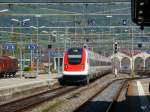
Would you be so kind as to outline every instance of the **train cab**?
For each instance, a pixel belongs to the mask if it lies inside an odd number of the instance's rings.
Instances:
[[[87,65],[86,50],[83,48],[69,48],[65,54],[64,56],[63,75],[63,79],[66,79],[71,80],[76,78],[80,80],[80,79],[84,79],[86,77],[87,73],[86,69]]]
[[[89,50],[85,48],[68,48],[64,55],[63,62],[63,78],[62,76],[63,81],[68,82],[84,82],[89,83],[90,80],[101,76],[107,73],[110,73],[111,71],[111,61],[109,57],[105,57],[99,54]]]

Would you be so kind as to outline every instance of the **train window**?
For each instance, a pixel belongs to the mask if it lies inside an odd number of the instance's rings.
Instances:
[[[82,48],[71,48],[69,49],[68,50],[68,54],[71,55],[79,55],[80,54],[81,56],[82,52]]]
[[[69,64],[80,64],[82,59],[82,49],[80,48],[72,48],[68,50],[68,60]]]
[[[68,55],[68,58],[81,58],[83,56],[81,55]]]
[[[82,59],[82,55],[68,55],[68,60],[69,64],[80,64]]]

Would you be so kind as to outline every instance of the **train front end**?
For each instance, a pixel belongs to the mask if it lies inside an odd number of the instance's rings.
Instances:
[[[88,73],[87,57],[86,49],[82,48],[69,48],[65,53],[63,63],[63,80],[69,82],[83,81],[87,77]]]

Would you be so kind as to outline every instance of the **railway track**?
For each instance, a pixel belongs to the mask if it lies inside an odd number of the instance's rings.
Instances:
[[[128,85],[128,81],[130,80],[125,80],[116,93],[113,98],[113,100],[109,105],[106,111],[107,112],[113,112],[113,110],[115,107],[114,106],[116,102],[119,98],[120,94],[121,96],[121,91],[122,93],[124,89],[127,89]]]
[[[43,93],[38,94],[34,96],[31,96],[26,98],[20,99],[16,101],[11,102],[6,104],[0,105],[0,112],[10,112],[11,109],[11,112],[20,112],[24,111],[28,112],[28,110],[32,110],[36,108],[42,106],[40,105],[46,102],[51,102],[53,100],[57,98],[57,99],[65,96],[65,95],[69,96],[70,100],[75,97],[71,97],[73,96],[76,96],[78,94],[83,93],[84,96],[84,92],[88,93],[89,94],[88,91],[92,91],[92,94],[95,93],[96,89],[101,88],[101,89],[99,93],[101,92],[110,85],[114,82],[116,81],[112,80],[114,81],[108,81],[112,83],[109,83],[111,84],[105,83],[106,87],[104,87],[101,85],[99,85],[100,83],[105,82],[107,81],[103,81],[107,79],[108,79],[109,75],[105,75],[107,76],[101,77],[101,78],[94,81],[88,85],[86,86],[69,86],[59,87],[55,89],[47,91]],[[95,88],[95,90],[94,91],[91,89]],[[79,109],[75,111],[76,112],[78,112]],[[91,99],[95,97],[94,96],[92,97],[91,98]],[[90,96],[92,95],[90,95],[88,95]],[[73,108],[72,110],[74,110]],[[62,112],[62,110],[60,111]],[[65,110],[64,112],[66,112]],[[96,94],[95,95],[96,97]],[[64,103],[65,105],[65,102]]]
[[[102,77],[98,80],[97,80],[88,86],[86,86],[82,87],[75,91],[70,94],[66,94],[68,95],[62,98],[56,100],[59,100],[56,102],[64,102],[58,105],[56,106],[58,107],[51,106],[51,104],[49,104],[49,106],[45,108],[45,107],[42,109],[47,110],[49,110],[46,112],[50,111],[51,112],[74,112],[78,111],[80,107],[85,104],[86,105],[89,100],[90,103],[90,99],[94,98],[100,89],[101,92],[105,90],[105,86],[108,86],[116,82],[117,81],[123,81],[120,79],[125,79],[125,78],[127,79],[128,77],[124,77],[124,75],[120,77],[114,77],[114,75],[109,75]],[[35,110],[38,110],[42,108],[40,107],[38,107],[38,109],[36,108]],[[86,112],[96,112],[92,110],[93,111],[83,111]],[[108,79],[110,80],[107,80]]]
[[[86,87],[80,86],[64,86],[58,87],[52,90],[51,90],[41,93],[28,97],[24,98],[14,101],[12,101],[12,102],[0,105],[0,112],[10,112],[11,109],[11,112],[19,112],[28,110],[32,109],[31,110],[41,104],[47,101],[51,101],[56,98],[60,96],[66,95],[67,94],[80,88],[82,90],[78,90],[81,92],[91,88],[94,87],[94,86],[98,79],[94,81],[87,86]]]
[[[92,109],[88,110],[83,109],[86,108],[89,104],[90,106],[91,101],[95,98],[99,96],[100,94],[114,83],[117,81],[120,81],[118,80],[114,80],[112,81],[106,85],[102,87],[99,91],[92,96],[85,102],[82,104],[72,112],[92,112],[90,110],[94,111]],[[112,112],[112,111],[114,107],[115,103],[119,97],[121,92],[123,91],[123,89],[127,87],[128,83],[127,83],[129,79],[125,79],[127,80],[122,80],[121,84],[118,89],[116,93],[113,95],[113,99],[111,103],[107,104],[107,108],[102,108],[104,109],[100,111],[102,112]]]
[[[84,87],[82,86],[62,86],[57,88],[56,88],[52,90],[51,90],[41,93],[28,97],[24,98],[14,101],[12,101],[12,102],[0,105],[0,112],[10,112],[11,109],[11,112],[19,112],[28,110],[38,106],[39,105],[47,101],[50,101],[57,97],[62,96],[77,89]],[[90,85],[88,85],[88,89],[93,87],[93,85],[96,81],[97,80],[93,81]],[[85,88],[80,91],[85,91],[87,88]]]
[[[11,102],[6,104],[0,105],[0,112],[19,112],[27,110],[25,109],[33,108],[33,107],[38,105],[46,101],[51,100],[52,100],[57,97],[68,93],[80,87],[75,87],[69,86],[71,87],[59,87],[55,89],[47,91],[43,93],[38,94],[36,95],[21,99]]]

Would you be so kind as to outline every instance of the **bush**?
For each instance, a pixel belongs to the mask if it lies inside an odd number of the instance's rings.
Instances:
[[[30,67],[26,67],[22,70],[25,71],[32,71],[32,68]]]

